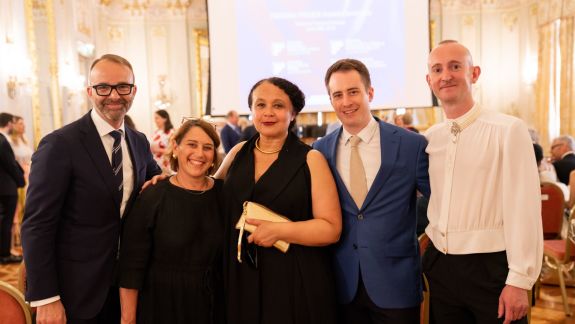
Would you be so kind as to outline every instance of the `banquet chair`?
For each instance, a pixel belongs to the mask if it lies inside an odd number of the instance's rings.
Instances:
[[[540,184],[541,190],[541,206],[543,229],[544,239],[557,239],[560,237],[564,216],[566,206],[563,192],[560,187],[555,184],[548,182],[544,182]]]
[[[566,239],[544,240],[544,261],[550,268],[557,271],[564,309],[566,316],[572,316],[572,313],[568,303],[564,273],[572,270],[575,259],[574,255],[575,227],[575,209],[571,211],[568,223],[568,233]]]
[[[0,281],[0,324],[32,324],[32,318],[29,306],[25,303],[23,295],[16,288],[5,282]]]
[[[420,324],[429,324],[429,313],[430,297],[429,284],[425,274],[422,273],[423,293],[423,302],[421,303],[420,316]],[[431,242],[428,236],[424,233],[418,237],[420,253],[421,258],[422,257],[430,242]]]

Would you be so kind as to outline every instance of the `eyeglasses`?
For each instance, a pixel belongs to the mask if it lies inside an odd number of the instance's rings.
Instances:
[[[552,150],[563,145],[563,143],[558,143],[556,144],[555,144],[551,146],[551,150]]]
[[[120,95],[127,95],[131,94],[134,84],[119,84],[115,85],[103,84],[99,84],[91,87],[96,91],[97,95],[102,96],[108,96],[111,94],[112,90],[116,90],[119,96]]]

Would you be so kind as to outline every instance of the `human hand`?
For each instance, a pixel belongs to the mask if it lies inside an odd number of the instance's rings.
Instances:
[[[247,237],[249,243],[253,243],[263,247],[271,247],[279,239],[278,234],[278,225],[282,226],[281,224],[273,222],[255,219],[250,218],[246,218],[246,223],[257,227],[255,231]]]
[[[156,185],[158,181],[160,181],[165,179],[169,176],[168,175],[162,174],[160,175],[156,175],[152,177],[153,178],[149,180],[144,183],[140,191],[141,192],[151,185]]]
[[[44,305],[37,307],[36,324],[65,324],[67,320],[66,317],[65,310],[61,301],[62,300],[57,300],[57,301]]]
[[[527,291],[524,289],[516,287],[510,285],[506,285],[503,290],[499,298],[498,318],[502,318],[505,314],[505,319],[503,323],[508,324],[512,321],[518,320],[526,316],[529,307],[529,303]]]

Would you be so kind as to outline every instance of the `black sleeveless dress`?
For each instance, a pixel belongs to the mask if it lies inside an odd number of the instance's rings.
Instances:
[[[227,229],[226,273],[227,303],[227,323],[281,324],[286,323],[336,323],[337,319],[335,284],[332,271],[329,251],[327,247],[310,247],[292,244],[286,255],[273,247],[268,248],[258,247],[252,244],[246,249],[257,255],[257,269],[244,250],[241,265],[237,260],[237,243],[239,232],[234,227],[242,212],[243,201],[254,201],[294,221],[312,220],[311,181],[310,172],[306,162],[307,153],[311,149],[290,132],[278,158],[260,178],[256,184],[254,178],[254,144],[259,135],[252,137],[237,154],[228,171],[224,185],[224,195],[226,203]],[[245,239],[242,245],[249,245]]]

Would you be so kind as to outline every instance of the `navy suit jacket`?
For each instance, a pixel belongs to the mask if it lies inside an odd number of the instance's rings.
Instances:
[[[563,158],[553,163],[559,181],[569,186],[569,179],[571,171],[575,170],[575,154],[572,153],[567,155]]]
[[[228,124],[226,124],[222,129],[220,133],[221,140],[225,153],[227,153],[240,141],[241,135]]]
[[[17,188],[23,187],[25,184],[24,173],[21,167],[16,160],[15,156],[10,144],[5,136],[0,133],[0,195],[9,196],[17,196]]]
[[[114,279],[114,270],[116,263],[121,223],[120,212],[121,202],[116,192],[111,164],[89,112],[80,119],[44,137],[33,157],[24,220],[22,226],[22,241],[27,271],[27,300],[36,301],[60,295],[68,318],[84,319],[95,317],[103,305]],[[161,172],[151,154],[148,142],[143,134],[126,127],[126,138],[134,171],[134,187],[125,215],[139,192],[144,181]]]
[[[423,136],[383,122],[379,121],[381,153],[381,166],[361,208],[357,207],[336,168],[336,152],[342,127],[312,145],[326,157],[336,181],[342,210],[343,227],[341,237],[334,250],[334,263],[339,301],[346,304],[353,300],[358,286],[360,272],[367,292],[373,302],[380,308],[404,308],[418,306],[422,299],[419,247],[416,235],[416,190],[422,192],[425,196],[429,196],[430,190],[428,172],[428,156],[425,150],[427,143]]]

